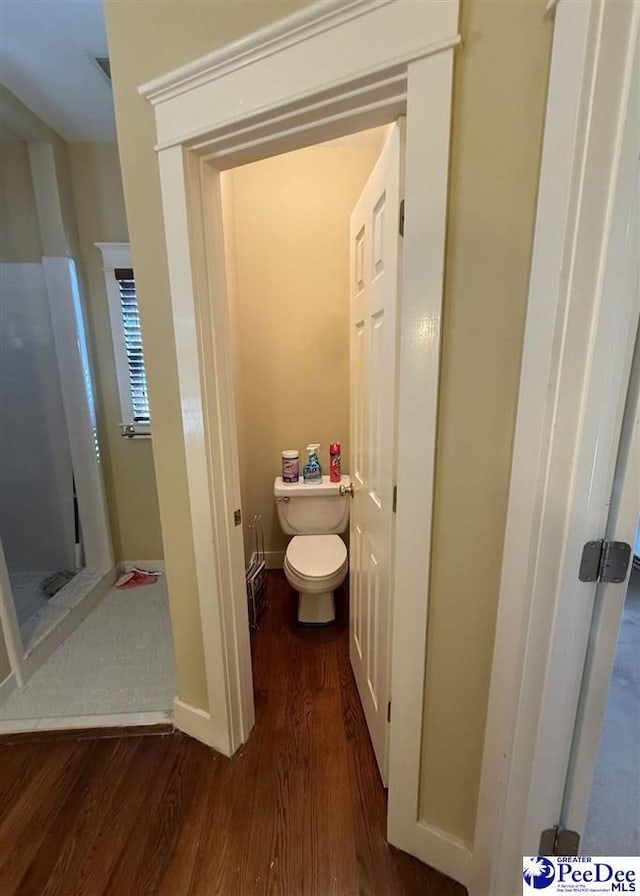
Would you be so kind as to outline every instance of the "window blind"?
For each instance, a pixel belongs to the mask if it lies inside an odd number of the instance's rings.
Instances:
[[[115,278],[118,283],[120,295],[120,305],[123,323],[125,340],[129,381],[133,408],[134,423],[150,423],[150,415],[147,390],[147,383],[139,315],[134,274],[132,269],[122,268],[114,270]]]

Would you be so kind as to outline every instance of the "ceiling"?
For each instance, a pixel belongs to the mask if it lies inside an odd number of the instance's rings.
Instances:
[[[37,115],[68,141],[115,141],[116,137],[111,85],[94,58],[107,56],[107,41],[101,0],[0,0],[0,82]]]

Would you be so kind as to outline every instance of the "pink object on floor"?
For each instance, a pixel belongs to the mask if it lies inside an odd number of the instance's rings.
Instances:
[[[155,584],[158,580],[160,574],[159,572],[143,570],[135,568],[119,577],[114,586],[119,589],[126,589],[144,585]]]

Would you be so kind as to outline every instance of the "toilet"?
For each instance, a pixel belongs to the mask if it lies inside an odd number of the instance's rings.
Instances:
[[[329,476],[323,476],[322,483],[285,483],[280,476],[275,479],[274,494],[279,520],[283,532],[293,536],[287,547],[284,562],[284,571],[289,584],[299,593],[298,606],[298,622],[303,625],[326,625],[335,620],[335,605],[334,592],[344,581],[348,568],[347,547],[338,534],[346,530],[349,517],[349,496],[341,493],[341,488],[350,486],[349,476],[342,475],[341,483],[331,482]]]

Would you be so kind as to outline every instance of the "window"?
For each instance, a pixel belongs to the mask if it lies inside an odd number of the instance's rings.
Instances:
[[[131,264],[130,244],[114,243],[95,243],[102,255],[115,359],[121,415],[120,424],[122,435],[128,438],[150,437],[150,415],[147,388],[147,383],[134,273]]]
[[[142,341],[134,275],[132,268],[116,268],[113,273],[119,288],[120,298],[120,309],[123,325],[127,362],[128,378],[134,423],[144,423],[148,425],[150,421],[146,375],[144,364]]]

